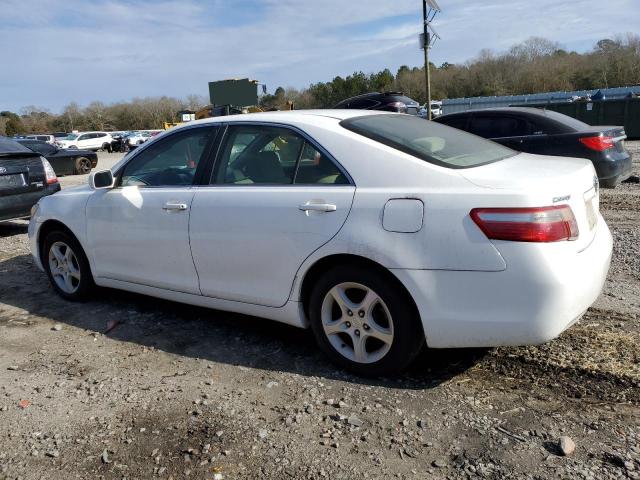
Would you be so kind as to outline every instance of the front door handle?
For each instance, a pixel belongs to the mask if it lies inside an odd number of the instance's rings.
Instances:
[[[299,210],[307,212],[311,211],[326,212],[334,212],[337,210],[337,206],[335,204],[321,203],[309,203],[309,202],[299,206]]]
[[[185,211],[188,209],[188,205],[184,203],[178,203],[168,202],[163,206],[163,210],[168,211]]]

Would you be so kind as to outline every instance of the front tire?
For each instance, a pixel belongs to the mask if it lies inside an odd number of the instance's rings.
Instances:
[[[397,286],[389,276],[379,271],[358,266],[346,265],[333,268],[321,277],[312,292],[309,304],[309,313],[312,330],[320,347],[333,362],[359,375],[380,376],[397,374],[410,365],[425,345],[425,337],[417,312],[407,293]]]
[[[87,299],[95,286],[87,258],[82,248],[75,238],[63,231],[53,231],[46,236],[43,245],[41,259],[46,272],[52,285],[58,294],[67,300],[80,301]]]

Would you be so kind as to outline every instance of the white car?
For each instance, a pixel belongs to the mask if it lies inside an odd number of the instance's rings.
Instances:
[[[432,118],[442,115],[442,101],[432,101],[430,105],[431,105],[431,112]],[[424,104],[421,108],[418,114],[421,118],[426,118],[428,114],[427,108],[427,104]]]
[[[151,138],[152,136],[150,132],[135,132],[127,136],[127,142],[131,145],[141,145]]]
[[[50,144],[54,144],[56,139],[53,135],[47,135],[49,134],[44,135],[39,134],[35,135],[28,135],[23,138],[34,140],[37,140],[45,142]]]
[[[110,150],[113,139],[109,133],[103,132],[81,132],[77,133],[70,133],[67,137],[55,140],[59,148],[68,149],[93,150]]]
[[[58,293],[71,301],[87,296],[95,284],[207,307],[263,317],[302,327],[311,327],[322,349],[337,363],[361,374],[389,374],[405,368],[425,345],[435,348],[538,344],[556,337],[581,317],[601,292],[610,263],[613,239],[599,211],[599,189],[592,163],[582,159],[536,156],[517,152],[467,133],[407,115],[353,110],[325,110],[252,114],[208,119],[178,127],[129,154],[111,170],[91,174],[88,185],[66,190],[39,201],[29,226],[30,247],[37,264],[43,268]]]

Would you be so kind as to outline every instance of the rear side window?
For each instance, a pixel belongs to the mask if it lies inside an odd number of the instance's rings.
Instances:
[[[462,130],[467,130],[468,120],[468,116],[455,116],[457,117],[445,118],[440,118],[436,121],[439,123],[450,126],[450,127]]]
[[[287,128],[258,125],[237,125],[231,126],[214,174],[214,184],[253,185],[282,185],[303,184],[340,185],[349,184],[349,180],[329,157],[315,147],[301,135]]]
[[[524,136],[530,134],[529,124],[525,121],[519,118],[507,116],[487,115],[474,115],[471,120],[471,123],[469,131],[474,134],[486,138],[498,138]]]
[[[436,165],[448,168],[468,168],[495,162],[516,155],[517,152],[498,144],[434,122],[429,122],[415,116],[390,114],[392,115],[376,115],[356,117],[343,121],[339,124],[345,128],[373,140]]]

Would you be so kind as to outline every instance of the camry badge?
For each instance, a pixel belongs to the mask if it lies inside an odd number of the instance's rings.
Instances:
[[[571,196],[572,195],[565,195],[567,196],[557,197],[553,198],[553,202],[554,204],[557,203],[570,200]]]

